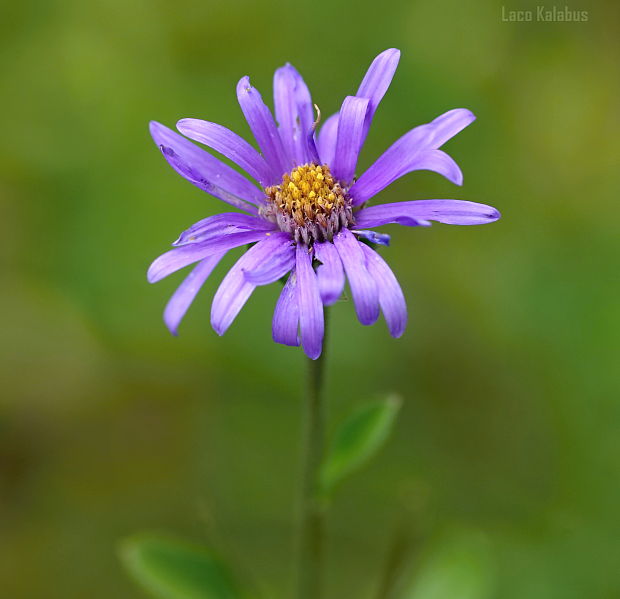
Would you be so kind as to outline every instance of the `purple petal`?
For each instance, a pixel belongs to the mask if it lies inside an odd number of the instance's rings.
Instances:
[[[429,141],[430,147],[435,149],[440,147],[446,142],[457,134],[476,119],[475,115],[470,111],[466,109],[453,109],[436,118],[430,123],[432,130],[432,135]]]
[[[292,65],[288,64],[276,70],[274,77],[274,96],[275,112],[279,127],[280,136],[290,159],[296,165],[301,165],[309,162],[307,138],[311,130],[313,122],[313,108],[310,93],[302,77]]]
[[[321,163],[326,164],[331,167],[335,155],[338,130],[339,113],[335,113],[326,120],[319,132],[317,144],[318,152],[320,157]]]
[[[389,87],[399,62],[400,56],[400,51],[392,48],[383,52],[376,57],[370,66],[356,94],[357,97],[369,98],[369,108],[364,125],[362,144],[366,137],[372,121],[375,112],[381,100]]]
[[[256,213],[256,208],[246,203],[258,204],[263,202],[263,192],[248,180],[236,171],[172,130],[152,120],[150,124],[151,135],[170,165],[182,176],[202,190],[230,204],[246,211]]]
[[[381,245],[385,246],[389,246],[391,239],[390,235],[376,232],[377,231],[365,230],[351,230],[354,234],[367,240],[372,243]]]
[[[224,234],[205,243],[187,245],[175,248],[158,257],[150,266],[147,273],[147,278],[150,283],[155,283],[182,268],[212,255],[249,243],[261,240],[271,235],[275,236],[280,234],[267,231],[248,231],[248,232],[229,234]]]
[[[366,113],[361,135],[360,150],[367,135],[374,114],[379,104],[390,84],[400,57],[400,51],[396,49],[388,49],[376,57],[370,66],[355,95],[357,97],[369,99],[367,114]],[[331,167],[336,151],[336,147],[339,119],[339,112],[328,118],[320,131],[318,139],[318,150],[322,163],[326,163]]]
[[[407,321],[407,309],[405,299],[399,284],[392,271],[382,258],[374,250],[367,246],[363,245],[362,248],[366,261],[366,265],[370,274],[376,282],[379,292],[379,302],[385,318],[390,333],[392,337],[400,337],[403,333],[406,327]]]
[[[462,172],[454,160],[447,154],[440,150],[424,150],[419,152],[409,151],[404,147],[393,151],[389,150],[362,175],[350,190],[354,205],[358,205],[370,199],[397,179],[412,171],[421,170],[429,170],[442,175],[454,184],[461,185],[463,180]]]
[[[309,162],[317,164],[321,164],[321,160],[318,152],[316,139],[315,132],[314,128],[312,127],[309,132],[306,139],[306,147],[308,155]]]
[[[173,335],[177,335],[178,327],[186,312],[204,283],[220,260],[225,255],[225,251],[208,257],[201,261],[190,273],[173,294],[166,306],[164,313],[164,322]]]
[[[297,278],[295,270],[293,270],[283,288],[275,308],[272,325],[272,334],[275,342],[290,346],[299,346],[300,342],[298,330],[299,326],[299,309],[297,293]]]
[[[473,225],[489,223],[499,219],[501,215],[495,208],[486,205],[467,201],[441,199],[437,200],[425,200],[409,201],[372,206],[361,210],[356,214],[356,227],[373,227],[393,223],[409,226],[427,225],[427,221],[435,221],[447,224],[464,225]]]
[[[256,285],[265,285],[270,284],[280,279],[293,269],[295,265],[295,251],[292,241],[291,243],[282,245],[270,255],[269,260],[253,269],[246,269],[244,273],[247,281]]]
[[[385,204],[364,208],[356,214],[356,227],[376,227],[391,223],[398,224],[405,226],[431,226],[431,222],[421,219],[413,218],[400,213],[398,210],[390,208],[384,211],[379,209],[386,207],[395,207],[402,203],[403,204],[408,202],[402,202],[393,204]]]
[[[177,122],[177,128],[184,136],[204,144],[228,158],[244,170],[262,185],[266,186],[274,182],[271,175],[271,170],[261,155],[245,140],[222,125],[202,120],[190,118],[186,118]]]
[[[350,192],[354,205],[362,204],[400,177],[414,170],[432,170],[446,177],[453,183],[462,184],[462,173],[454,161],[446,154],[437,150],[440,146],[474,120],[474,116],[470,111],[463,109],[455,109],[442,115],[431,122],[412,129],[388,148],[367,171],[363,173],[351,188]]]
[[[269,109],[264,103],[260,94],[250,83],[249,76],[241,79],[237,86],[237,95],[239,103],[246,119],[253,133],[257,143],[271,169],[273,183],[279,183],[284,173],[289,172],[294,166],[288,157],[272,115]]]
[[[321,355],[324,332],[324,314],[316,275],[312,267],[312,258],[305,246],[298,245],[296,251],[296,267],[298,290],[299,315],[302,346],[307,356],[312,359],[316,359]]]
[[[186,230],[180,236],[172,245],[179,246],[206,242],[224,235],[243,232],[254,231],[267,231],[276,229],[276,225],[270,221],[249,215],[237,213],[222,213],[202,220],[196,223]]]
[[[321,298],[324,305],[330,305],[336,302],[341,296],[345,282],[345,277],[341,259],[333,243],[329,242],[316,242],[314,245],[315,256],[317,260],[321,262],[316,271]]]
[[[428,170],[440,174],[453,183],[460,186],[463,182],[463,176],[459,166],[450,156],[441,150],[434,149],[422,152],[417,160],[411,162],[415,163],[411,170]]]
[[[358,158],[363,142],[364,126],[366,115],[368,111],[369,99],[352,96],[347,96],[343,102],[339,116],[338,130],[335,155],[332,161],[331,169],[334,177],[345,183],[350,183],[353,179]]]
[[[362,245],[348,229],[343,229],[334,238],[334,243],[342,261],[349,283],[359,321],[366,326],[375,322],[379,315],[379,295],[377,287],[373,278],[369,273],[366,267]]]
[[[223,335],[229,327],[257,285],[248,281],[245,275],[246,271],[252,270],[263,264],[270,259],[270,256],[282,246],[290,243],[290,235],[283,233],[274,233],[267,238],[256,244],[243,254],[223,279],[216,293],[212,304],[211,317],[211,325],[218,335]]]

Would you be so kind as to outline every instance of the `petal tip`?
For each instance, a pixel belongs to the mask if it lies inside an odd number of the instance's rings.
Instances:
[[[155,141],[159,145],[157,138],[161,136],[161,134],[168,130],[166,126],[155,120],[151,120],[149,123],[149,131],[151,135]]]
[[[164,315],[164,322],[168,330],[173,337],[178,337],[178,324],[175,324],[171,322],[167,322],[166,315]]]
[[[247,76],[242,76],[237,85],[237,93],[240,94],[240,93],[246,91],[244,92],[249,93],[251,91],[252,87],[251,85],[249,76],[245,75]]]
[[[319,349],[314,348],[310,348],[304,347],[304,351],[307,357],[312,360],[317,360],[321,355],[322,351],[322,347],[317,348]]]
[[[359,322],[364,326],[370,326],[376,323],[380,315],[379,310],[377,304],[377,309],[376,313],[362,314],[357,313]]]
[[[161,279],[158,276],[158,271],[151,266],[148,270],[147,273],[147,279],[148,283],[152,284],[157,282]]]
[[[283,66],[279,67],[276,71],[276,73],[280,73],[283,74],[289,72],[296,74],[298,73],[297,69],[289,62],[286,62]]]
[[[179,119],[176,123],[176,128],[182,133],[184,133],[183,129],[191,126],[197,119],[191,118],[181,118],[183,119]]]
[[[211,325],[215,333],[219,336],[223,336],[226,330],[225,328],[221,326],[217,323],[213,322],[213,318],[211,321]]]
[[[380,58],[383,57],[387,57],[391,59],[395,59],[397,61],[399,60],[401,55],[401,51],[399,49],[395,48],[389,48],[379,53],[375,59],[375,60]]]
[[[404,333],[407,325],[403,325],[402,327],[395,329],[389,331],[391,337],[395,339],[401,338]]]
[[[465,111],[466,117],[469,121],[469,123],[471,123],[476,120],[477,117],[476,116],[471,110],[467,109],[461,109]]]

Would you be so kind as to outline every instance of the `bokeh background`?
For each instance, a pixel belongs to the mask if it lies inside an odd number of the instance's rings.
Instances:
[[[569,8],[590,11],[587,23],[506,23],[501,19],[501,1],[298,2],[266,1],[29,0],[2,4],[0,55],[0,261],[0,595],[8,599],[137,598],[143,595],[127,578],[116,557],[117,540],[137,530],[164,530],[216,546],[241,576],[253,581],[265,597],[291,597],[305,361],[301,352],[273,344],[269,325],[279,286],[258,289],[229,332],[219,339],[209,326],[210,300],[235,252],[216,270],[173,339],[162,324],[162,310],[181,275],[149,287],[144,277],[147,266],[188,225],[221,209],[218,202],[186,183],[167,166],[147,134],[148,119],[172,125],[181,117],[204,117],[250,135],[235,99],[235,83],[246,73],[268,99],[273,70],[289,60],[302,72],[325,116],[337,110],[344,95],[354,92],[373,56],[389,46],[403,50],[399,71],[377,114],[359,164],[362,170],[403,132],[453,107],[470,107],[479,119],[445,147],[466,173],[462,189],[429,172],[412,173],[383,192],[381,201],[451,197],[494,204],[504,214],[501,222],[483,227],[434,226],[427,230],[388,227],[393,246],[382,251],[402,282],[412,318],[404,338],[391,340],[382,321],[369,328],[358,325],[349,301],[332,309],[328,369],[330,428],[359,403],[395,391],[405,400],[394,437],[371,465],[340,488],[329,522],[329,597],[373,598],[395,533],[411,541],[406,577],[426,577],[410,597],[439,599],[432,579],[453,566],[487,598],[611,598],[620,596],[620,450],[618,222],[620,148],[619,3],[574,1]],[[535,4],[507,1],[506,10],[535,8]]]

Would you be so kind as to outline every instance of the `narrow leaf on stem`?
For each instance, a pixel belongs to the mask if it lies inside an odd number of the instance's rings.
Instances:
[[[401,401],[399,397],[392,395],[383,400],[372,402],[355,411],[343,424],[337,432],[333,443],[323,463],[321,470],[321,488],[324,497],[328,497],[339,482],[351,473],[360,468],[377,453],[388,437],[392,429]]]
[[[139,534],[122,541],[119,552],[121,560],[130,576],[151,596],[157,599],[241,599],[241,595],[226,566],[207,548],[187,542],[151,534]]]

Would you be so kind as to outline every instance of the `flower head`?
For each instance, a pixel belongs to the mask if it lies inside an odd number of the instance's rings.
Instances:
[[[454,109],[411,130],[389,147],[359,178],[355,178],[357,160],[378,105],[389,86],[401,55],[397,49],[388,49],[373,60],[355,96],[346,96],[339,112],[328,118],[318,132],[309,90],[298,72],[288,64],[276,71],[274,79],[275,118],[246,76],[237,85],[237,98],[261,152],[222,125],[196,119],[182,119],[176,126],[185,137],[156,122],[151,123],[151,134],[169,164],[190,183],[240,210],[211,216],[189,227],[173,244],[174,248],[156,259],[148,270],[148,280],[153,283],[190,264],[197,264],[170,299],[163,317],[173,335],[200,288],[228,250],[253,243],[225,276],[213,300],[211,318],[213,328],[220,336],[227,330],[255,288],[288,276],[275,308],[272,328],[274,341],[288,345],[302,345],[308,357],[315,359],[321,354],[324,330],[323,307],[339,300],[347,278],[358,318],[364,326],[374,323],[382,310],[391,335],[398,338],[406,328],[407,312],[404,296],[393,272],[370,244],[389,245],[389,236],[371,229],[390,223],[408,226],[430,226],[430,221],[465,225],[489,223],[500,218],[497,210],[486,205],[456,200],[422,200],[370,206],[366,203],[395,180],[414,170],[432,170],[461,186],[463,175],[454,160],[438,148],[476,119],[469,110]],[[199,142],[231,160],[248,174],[254,182],[188,140]]]

